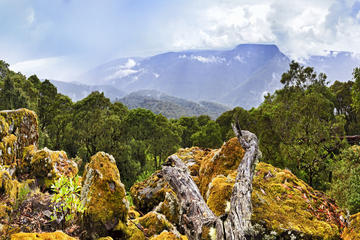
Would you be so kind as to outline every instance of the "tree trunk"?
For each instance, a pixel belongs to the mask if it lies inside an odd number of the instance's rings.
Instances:
[[[183,162],[175,155],[170,156],[167,161],[163,164],[162,174],[176,193],[179,200],[180,207],[181,221],[184,227],[187,236],[189,240],[207,239],[209,234],[213,236],[216,235],[216,240],[242,240],[246,239],[250,236],[252,208],[251,199],[253,174],[254,176],[255,163],[258,157],[258,141],[256,136],[250,132],[241,130],[239,124],[233,124],[232,126],[235,133],[238,138],[241,145],[245,151],[244,157],[238,167],[236,179],[230,202],[230,210],[228,214],[218,217],[210,210],[202,196],[197,186],[192,179],[187,168]]]

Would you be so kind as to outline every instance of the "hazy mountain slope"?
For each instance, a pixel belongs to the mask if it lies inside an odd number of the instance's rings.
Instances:
[[[146,89],[154,89],[176,97],[198,102],[203,101],[210,101],[217,102],[231,106],[241,106],[245,108],[254,107],[261,103],[266,92],[272,92],[281,86],[280,81],[282,73],[288,70],[290,59],[285,55],[274,45],[252,44],[242,44],[230,50],[213,50],[170,52],[144,58],[129,58],[119,59],[102,65],[84,74],[80,79],[85,83],[95,85],[100,84],[113,86],[126,92],[131,92]],[[353,68],[360,65],[360,55],[346,52],[329,52],[328,56],[314,56],[302,61],[303,64],[315,67],[315,71],[326,73],[330,82],[335,80],[346,81],[350,79]]]
[[[115,86],[103,85],[91,85],[93,86],[83,84],[75,83],[50,80],[57,88],[59,92],[65,95],[70,97],[73,101],[77,101],[82,99],[89,95],[91,92],[95,91],[104,92],[105,96],[111,99],[112,100],[116,100],[114,99],[119,98],[125,95],[125,92],[114,87]]]
[[[244,84],[249,79],[275,58],[283,62],[283,65],[288,65],[288,59],[275,45],[243,44],[231,50],[192,51],[172,52],[161,54],[146,58],[136,58],[120,59],[100,66],[84,75],[82,79],[88,83],[97,84],[100,80],[101,84],[111,85],[128,92],[144,89],[155,89],[170,95],[194,101],[205,100],[244,106],[244,102],[248,99],[239,99],[235,103],[233,100],[229,101],[227,97],[230,92]],[[259,92],[263,92],[267,89],[255,89]],[[281,73],[276,72],[278,76]]]
[[[155,90],[143,90],[134,92],[122,98],[117,100],[121,102],[127,106],[131,109],[136,108],[144,108],[148,109],[157,114],[160,113],[169,118],[178,118],[182,116],[190,116],[209,115],[213,119],[215,119],[224,112],[230,109],[230,108],[220,104],[209,102],[203,102],[197,103],[183,99],[178,98],[170,96]]]

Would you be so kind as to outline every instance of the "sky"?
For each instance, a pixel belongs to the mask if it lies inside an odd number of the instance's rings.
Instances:
[[[255,43],[276,44],[282,52],[296,59],[305,58],[311,55],[324,55],[330,50],[360,53],[360,0],[206,0],[35,0],[0,0],[0,58],[8,62],[13,70],[21,72],[28,76],[35,73],[41,78],[68,81],[73,81],[80,74],[96,66],[118,58],[138,56],[144,57],[168,51],[178,51],[192,49],[230,49],[241,43]]]

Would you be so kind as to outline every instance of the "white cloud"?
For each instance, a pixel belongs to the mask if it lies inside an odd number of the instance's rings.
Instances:
[[[69,81],[73,81],[74,73],[78,73],[83,70],[74,68],[76,67],[71,67],[72,63],[69,63],[69,59],[62,57],[50,57],[48,58],[33,59],[19,62],[10,65],[10,69],[17,72],[20,72],[28,77],[35,74],[41,79],[47,79]]]
[[[190,58],[191,60],[195,60],[200,62],[203,63],[221,63],[225,61],[225,59],[220,57],[211,56],[209,57],[205,57],[201,56],[191,55]]]
[[[106,78],[106,80],[109,80],[118,78],[122,78],[136,73],[140,71],[138,70],[131,69],[137,65],[136,61],[130,58],[129,58],[125,64],[121,64],[115,67],[115,72]],[[111,73],[113,69],[113,66],[110,70]]]
[[[315,1],[307,0],[299,1],[277,0],[262,1],[234,0],[216,0],[209,4],[205,5],[203,9],[196,13],[186,28],[180,28],[174,35],[173,47],[180,49],[199,48],[229,48],[241,43],[276,43],[282,51],[296,59],[305,58],[311,55],[326,55],[328,50],[360,52],[360,46],[358,42],[360,38],[360,13],[355,5],[359,6],[359,0],[321,0]]]

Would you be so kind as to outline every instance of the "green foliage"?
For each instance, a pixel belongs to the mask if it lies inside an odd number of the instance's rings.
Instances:
[[[330,188],[329,193],[331,197],[335,199],[338,205],[349,210],[351,214],[356,213],[360,211],[360,187],[359,183],[360,179],[360,150],[359,146],[354,146],[349,148],[345,149],[338,155],[336,159],[338,161],[333,161],[331,165],[333,173],[333,181]]]
[[[72,221],[76,219],[78,213],[84,213],[85,209],[84,205],[81,203],[80,198],[81,185],[80,184],[79,178],[77,175],[74,179],[63,176],[54,182],[51,188],[54,193],[51,199],[53,206],[54,210],[50,220],[54,221],[58,221],[58,223],[63,222],[67,223]]]
[[[360,68],[358,67],[356,68],[355,68],[353,72],[353,76],[354,84],[352,90],[352,96],[353,104],[352,106],[356,111],[358,114],[360,111]]]
[[[202,126],[198,132],[194,133],[191,137],[192,144],[193,146],[197,146],[205,148],[219,148],[222,144],[223,142],[221,138],[221,130],[219,124],[214,121],[209,121],[206,125]]]

